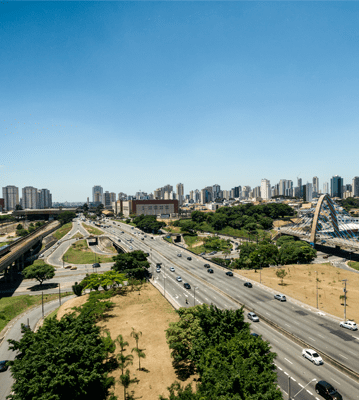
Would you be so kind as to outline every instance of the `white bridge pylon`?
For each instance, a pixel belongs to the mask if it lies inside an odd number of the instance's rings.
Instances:
[[[311,208],[300,211],[295,223],[281,227],[281,232],[290,235],[296,236],[312,243],[325,243],[345,247],[351,247],[359,250],[359,219],[350,216],[342,207],[332,200],[328,194],[320,196],[318,200],[313,202]]]

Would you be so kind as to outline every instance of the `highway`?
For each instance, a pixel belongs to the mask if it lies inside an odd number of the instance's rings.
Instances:
[[[156,283],[182,306],[186,306],[186,298],[190,305],[203,303],[214,304],[221,308],[238,308],[240,303],[255,310],[258,314],[265,316],[283,328],[308,343],[312,347],[327,354],[353,370],[359,373],[359,363],[357,359],[359,346],[359,331],[351,332],[339,327],[339,322],[326,316],[321,316],[296,301],[280,302],[274,299],[274,291],[266,289],[255,283],[251,289],[243,286],[244,280],[239,276],[229,277],[225,274],[225,270],[177,246],[169,244],[160,237],[148,234],[146,236],[130,226],[122,223],[117,223],[109,228],[104,228],[109,236],[120,237],[125,246],[129,246],[127,239],[132,238],[131,246],[135,249],[140,249],[150,254],[151,268]],[[288,340],[275,331],[268,339],[278,356],[277,364],[282,370],[278,370],[278,380],[282,388],[286,387],[285,383],[288,379],[286,373],[293,377],[304,386],[310,379],[305,383],[303,377],[310,371],[317,374],[310,378],[333,380],[333,385],[338,382],[338,390],[347,398],[359,398],[359,387],[357,383],[331,366],[327,363],[319,367],[312,365],[309,361],[302,358],[301,353],[302,348]],[[279,336],[288,344],[277,347],[275,340]],[[205,262],[210,264],[215,273],[209,274],[204,266]],[[262,336],[266,338],[271,329],[266,325]],[[156,273],[155,263],[162,263],[161,272]],[[183,282],[189,283],[191,287],[190,291],[183,287]],[[305,389],[296,398],[310,394]],[[296,383],[292,381],[292,395],[293,397]],[[182,282],[176,282],[176,276],[181,276]],[[168,270],[171,266],[175,267],[175,273]],[[308,386],[314,392],[314,382]],[[193,260],[186,260],[189,256]],[[318,371],[325,372],[318,375]],[[265,324],[256,324],[256,327]],[[285,353],[286,348],[290,349]]]
[[[127,251],[140,249],[150,254],[151,271],[156,285],[179,305],[184,307],[203,303],[214,304],[220,308],[237,309],[241,303],[273,321],[302,339],[320,351],[325,352],[344,364],[357,371],[359,367],[356,359],[358,354],[359,336],[358,332],[347,331],[340,328],[338,322],[327,317],[319,316],[297,302],[288,301],[281,303],[273,298],[274,292],[255,283],[251,289],[243,286],[244,281],[239,275],[232,277],[227,276],[224,269],[175,245],[171,245],[158,236],[142,233],[137,229],[125,224],[109,221],[110,228],[101,228],[107,236],[120,243]],[[279,355],[275,361],[278,377],[278,384],[285,393],[283,398],[287,398],[288,386],[288,376],[292,377],[291,386],[291,397],[302,400],[318,398],[314,389],[316,380],[326,380],[334,385],[343,396],[343,399],[359,399],[359,384],[327,363],[317,367],[301,356],[302,348],[261,321],[251,325],[252,330],[270,342],[272,350]],[[58,267],[54,280],[64,279],[80,281],[89,266],[79,266],[77,271],[62,270],[61,256],[76,239],[68,239],[78,231],[87,236],[81,224],[75,222],[70,233],[60,241],[60,245],[47,251],[48,262],[55,262]],[[210,275],[204,265],[210,263],[214,273]],[[111,263],[101,265],[101,271],[110,269]],[[156,272],[155,263],[161,263],[161,272]],[[183,282],[188,282],[191,286],[190,290],[184,289]],[[176,280],[176,276],[181,276],[182,282]],[[175,271],[171,272],[169,267],[174,267]]]

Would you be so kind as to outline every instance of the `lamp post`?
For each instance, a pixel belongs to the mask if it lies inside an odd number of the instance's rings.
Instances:
[[[196,292],[196,288],[198,291],[199,288],[198,287],[194,287],[194,307],[195,305],[195,300]]]
[[[288,400],[294,399],[298,394],[302,391],[311,383],[315,381],[317,381],[317,379],[315,378],[310,381],[303,387],[292,397],[291,396],[291,389],[290,380],[292,379],[289,375],[288,377]]]
[[[343,279],[345,280],[341,280],[343,281],[345,286],[344,289],[344,321],[346,321],[346,292],[347,294],[346,285],[347,279]]]
[[[164,296],[166,299],[166,293],[165,286],[166,278],[164,275]]]
[[[319,308],[318,305],[318,271],[314,271],[316,272],[316,293],[317,307],[316,306],[317,310]]]

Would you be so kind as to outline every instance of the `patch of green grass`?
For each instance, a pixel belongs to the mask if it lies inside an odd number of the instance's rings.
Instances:
[[[87,244],[86,240],[80,240],[72,244],[72,245],[68,250],[63,257],[65,257],[66,262],[72,264],[91,264],[96,262],[100,263],[109,262],[113,262],[112,256],[105,256],[96,254],[90,250]]]
[[[104,232],[101,230],[89,225],[85,224],[83,224],[84,227],[90,234],[95,235],[102,235]]]
[[[34,306],[40,305],[42,302],[42,295],[20,295],[22,296],[4,297],[0,299],[0,331],[2,331],[7,324],[14,318],[28,309]],[[58,294],[51,294],[47,295],[44,295],[44,303],[57,299],[58,299]],[[61,298],[72,294],[74,293],[68,292],[61,294]]]
[[[357,270],[359,270],[359,262],[353,261],[349,261],[348,264],[351,268],[353,268]]]
[[[191,247],[195,244],[203,241],[203,238],[200,238],[196,235],[190,235],[186,234],[182,236],[184,237],[185,243],[190,247]]]
[[[72,227],[72,223],[71,222],[64,225],[54,232],[53,235],[57,240],[59,240],[63,237],[68,233],[71,231]]]
[[[165,240],[170,243],[173,243],[172,238],[171,236],[170,238],[164,237]]]
[[[46,318],[52,318],[57,316],[57,313],[60,307],[59,307],[56,309],[47,316]]]

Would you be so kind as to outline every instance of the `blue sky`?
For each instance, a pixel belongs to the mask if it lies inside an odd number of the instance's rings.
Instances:
[[[321,185],[337,173],[348,183],[358,174],[359,110],[359,2],[141,2],[11,2],[0,5],[0,185],[32,186],[51,189],[54,201],[85,201],[94,185],[100,184],[106,190],[133,194],[140,189],[149,192],[166,184],[184,183],[185,192],[217,183],[225,190],[240,185],[258,186],[263,177],[275,184],[281,179],[291,179],[295,182],[298,175],[306,182],[318,175]]]

